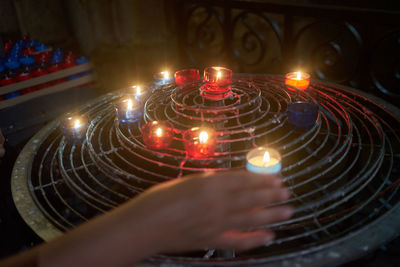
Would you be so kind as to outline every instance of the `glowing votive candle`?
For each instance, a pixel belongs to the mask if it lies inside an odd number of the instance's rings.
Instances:
[[[208,67],[204,69],[204,80],[205,84],[201,88],[203,96],[208,99],[215,100],[219,100],[228,97],[232,95],[231,87],[232,77],[232,70],[222,67]]]
[[[200,80],[200,75],[199,70],[195,69],[184,69],[176,72],[175,73],[175,81],[178,86],[183,85],[187,83],[195,82]]]
[[[285,84],[296,88],[300,90],[304,90],[307,89],[310,83],[310,75],[306,73],[300,72],[290,72],[292,73],[287,73],[285,77]]]
[[[213,155],[216,147],[217,140],[215,131],[209,128],[199,127],[194,127],[187,130],[183,133],[184,146],[187,153],[188,157],[194,158],[201,159],[207,158]]]
[[[85,139],[88,126],[88,119],[86,116],[82,115],[76,115],[74,116],[67,116],[64,120],[61,125],[61,129],[63,134],[69,142],[79,142]]]
[[[281,170],[281,157],[278,151],[274,149],[265,147],[259,147],[252,150],[247,154],[246,159],[247,160],[246,165],[247,170],[255,173],[270,174],[278,174]]]
[[[138,85],[133,85],[135,86],[131,86],[131,93],[133,93],[136,99],[138,99],[142,98],[145,94],[144,88],[142,88],[142,87]]]
[[[169,72],[167,71],[162,71],[164,72],[160,72],[153,75],[154,81],[156,85],[163,85],[168,84],[173,82],[173,79],[171,77]]]
[[[125,98],[125,99],[118,101],[115,105],[116,115],[120,122],[127,123],[133,123],[139,121],[140,121],[141,117],[142,117],[143,111],[142,103],[136,99],[132,98]]]
[[[170,145],[173,139],[173,126],[171,122],[165,121],[153,121],[147,123],[141,127],[143,140],[147,147],[151,149],[167,149]]]

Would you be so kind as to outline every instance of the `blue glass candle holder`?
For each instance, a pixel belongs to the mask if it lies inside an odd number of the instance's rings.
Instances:
[[[164,72],[160,72],[153,75],[154,83],[155,85],[159,86],[169,84],[174,82],[174,79],[173,79],[168,71],[162,71]]]
[[[82,141],[86,138],[86,134],[88,127],[89,124],[88,117],[84,115],[72,115],[68,114],[61,124],[61,130],[66,140],[72,143],[77,144],[82,143]]]
[[[115,103],[115,105],[116,115],[119,121],[123,123],[134,123],[140,121],[142,117],[143,113],[143,106],[142,102],[137,99],[133,96],[131,97],[125,98]]]
[[[306,129],[312,127],[315,123],[318,116],[319,109],[318,105],[312,102],[300,101],[295,102],[289,103],[287,113],[288,119],[290,124],[296,128],[294,129]]]

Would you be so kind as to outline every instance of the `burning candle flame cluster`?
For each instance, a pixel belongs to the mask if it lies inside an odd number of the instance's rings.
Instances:
[[[215,131],[211,128],[195,127],[182,132],[174,129],[172,124],[167,121],[153,121],[147,123],[141,127],[143,140],[148,148],[154,150],[163,150],[168,149],[174,138],[174,133],[180,134],[182,135],[186,153],[189,158],[200,159],[205,159],[213,156],[217,140]],[[176,139],[179,140],[178,136]]]
[[[187,157],[198,159],[206,159],[214,155],[217,140],[215,131],[210,128],[198,127],[194,127],[181,133],[184,144]],[[205,85],[203,89],[205,93],[204,96],[212,100],[220,100],[230,95],[232,74],[231,70],[221,67],[209,67],[204,70],[204,79]],[[179,137],[174,137],[177,132],[171,123],[166,121],[155,121],[144,124],[141,128],[144,142],[149,149],[167,149],[174,139],[179,140]],[[281,161],[279,153],[271,148],[259,147],[250,151],[247,155],[247,163],[246,167],[250,171],[266,173],[280,172]],[[140,85],[135,85],[130,88],[134,97],[130,98],[126,98],[117,103],[116,108],[118,119],[123,123],[139,122],[142,120],[143,96],[146,92]],[[304,90],[308,88],[310,81],[310,75],[299,71],[287,73],[285,77],[285,83],[289,88],[294,87],[300,90]],[[199,71],[196,69],[186,69],[175,72],[175,80],[177,85],[182,85],[189,82],[200,81]],[[161,85],[171,82],[170,72],[165,70],[153,76],[162,82],[158,83]],[[80,118],[76,118],[71,125],[74,132],[86,131],[85,124]],[[221,92],[222,95],[217,95]]]

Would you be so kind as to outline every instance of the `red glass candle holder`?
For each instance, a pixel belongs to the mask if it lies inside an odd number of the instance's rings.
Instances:
[[[161,150],[163,149],[167,149],[170,145],[173,139],[173,126],[170,122],[166,121],[153,121],[147,123],[141,127],[143,140],[147,147],[151,149]]]
[[[287,73],[285,76],[285,84],[296,88],[300,90],[306,90],[308,87],[310,83],[310,75],[306,73],[298,72],[290,72],[292,73]]]
[[[216,146],[217,140],[216,133],[213,129],[201,127],[193,127],[193,128],[186,130],[183,135],[184,146],[188,157],[199,159],[204,159],[213,156]]]
[[[219,100],[231,96],[232,92],[231,93],[232,70],[222,67],[208,67],[204,69],[204,79],[205,83],[202,88],[202,92],[204,97],[214,100]]]
[[[200,75],[199,70],[195,69],[185,69],[175,72],[175,81],[178,86],[193,82],[201,80],[200,79]]]

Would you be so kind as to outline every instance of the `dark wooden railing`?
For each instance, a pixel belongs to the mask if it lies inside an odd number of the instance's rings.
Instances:
[[[169,1],[178,41],[179,56],[183,65],[202,67],[210,65],[223,65],[231,68],[237,72],[268,73],[283,73],[299,69],[311,73],[314,78],[345,84],[382,97],[400,106],[400,12],[396,11],[358,8],[306,5],[291,5],[270,3],[259,0],[174,0]]]

